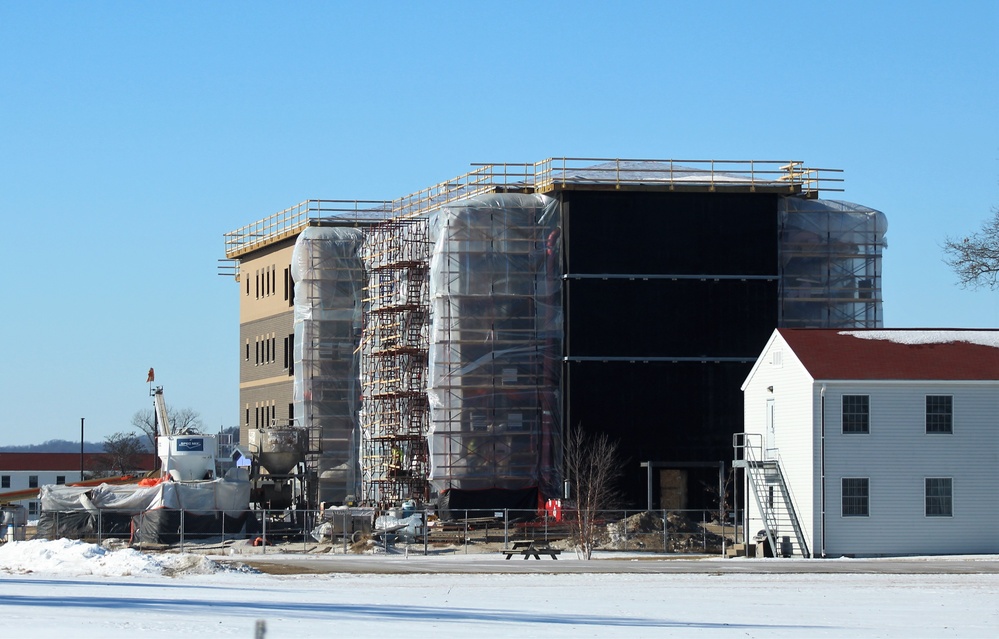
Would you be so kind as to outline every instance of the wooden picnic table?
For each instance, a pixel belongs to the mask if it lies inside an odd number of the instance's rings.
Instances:
[[[561,553],[560,549],[552,548],[547,540],[516,540],[511,542],[512,548],[500,551],[506,555],[505,559],[509,560],[514,555],[522,555],[525,560],[533,556],[536,559],[540,560],[540,555],[544,554],[549,556],[554,560],[558,559],[557,555]]]

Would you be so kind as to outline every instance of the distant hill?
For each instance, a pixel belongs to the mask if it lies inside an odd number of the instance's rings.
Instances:
[[[0,452],[21,453],[80,453],[80,442],[60,439],[53,439],[40,444],[34,444],[17,446],[5,445],[0,445]],[[103,442],[84,442],[84,452],[89,453],[104,453]]]

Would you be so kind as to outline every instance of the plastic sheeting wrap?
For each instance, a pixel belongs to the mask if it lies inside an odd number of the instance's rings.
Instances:
[[[103,484],[93,488],[56,485],[43,486],[40,492],[42,507],[37,534],[39,538],[78,537],[94,534],[119,535],[134,532],[133,541],[168,543],[178,539],[182,510],[185,535],[215,535],[221,532],[234,533],[241,529],[247,513],[250,486],[248,482],[220,479],[206,482],[163,482],[154,486],[122,485]]]
[[[360,394],[357,347],[360,339],[364,278],[363,265],[359,255],[363,234],[359,229],[343,227],[308,227],[299,235],[292,256],[292,274],[295,281],[294,330],[294,413],[299,424],[318,434],[320,454],[318,467],[319,501],[343,503],[348,495],[357,494],[359,478],[357,449],[358,435],[357,418]]]
[[[214,481],[194,482],[162,482],[154,486],[140,486],[132,484],[118,485],[103,484],[93,488],[56,485],[43,486],[40,491],[42,511],[56,512],[114,510],[134,513],[159,508],[177,509],[199,514],[220,511],[230,514],[237,514],[247,510],[249,501],[249,482],[219,479]]]
[[[428,391],[430,406],[430,480],[436,491],[540,488],[547,494],[557,494],[561,426],[560,389],[562,342],[560,219],[557,201],[541,195],[496,194],[475,197],[440,209],[431,221],[432,256],[430,270],[431,326]]]
[[[880,328],[883,324],[881,286],[881,265],[888,219],[879,211],[845,201],[781,198],[780,203],[780,254],[781,326],[790,327],[827,328]]]

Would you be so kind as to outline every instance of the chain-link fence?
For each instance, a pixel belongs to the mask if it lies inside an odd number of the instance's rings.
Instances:
[[[409,552],[439,553],[446,552],[492,552],[511,548],[526,541],[543,542],[547,546],[572,552],[580,536],[579,514],[571,510],[469,510],[453,512],[453,519],[442,520],[431,510],[411,509],[333,508],[322,511],[298,510],[195,513],[165,509],[133,513],[103,509],[67,512],[43,512],[32,537],[44,539],[68,538],[100,543],[113,539],[139,548],[184,550],[188,547],[226,547],[238,542],[266,554],[269,548],[279,548],[283,552],[364,552],[378,546],[387,550],[403,547]],[[729,513],[729,520],[719,520],[717,510],[608,510],[592,514],[590,536],[596,551],[662,554],[736,554],[745,540],[744,530],[733,523],[739,521],[737,513]]]

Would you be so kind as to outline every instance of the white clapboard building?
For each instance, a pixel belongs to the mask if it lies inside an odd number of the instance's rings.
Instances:
[[[776,329],[744,383],[744,433],[735,435],[735,466],[744,468],[747,529],[777,555],[815,557],[987,553],[999,551],[999,330],[875,330]]]

